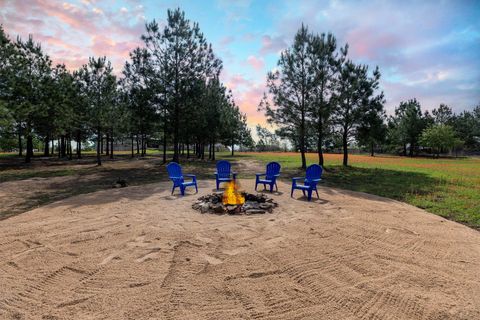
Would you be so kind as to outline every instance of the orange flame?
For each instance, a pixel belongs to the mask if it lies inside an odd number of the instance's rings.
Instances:
[[[223,194],[223,198],[222,201],[224,205],[241,205],[245,202],[245,198],[238,190],[239,185],[233,180],[228,183],[228,185]]]

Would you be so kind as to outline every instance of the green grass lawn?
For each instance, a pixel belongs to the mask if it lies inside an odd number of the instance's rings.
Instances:
[[[324,185],[369,193],[398,200],[403,201],[444,217],[463,223],[476,228],[480,228],[480,158],[436,159],[387,156],[350,155],[349,159],[350,167],[342,167],[342,155],[336,154],[326,154],[325,159]],[[258,160],[263,163],[276,160],[282,164],[283,178],[287,179],[293,176],[302,174],[299,168],[301,166],[300,155],[292,153],[241,153],[232,158],[227,153],[218,155],[222,158],[239,160],[246,159]],[[308,164],[317,163],[317,154],[307,154],[307,160]]]

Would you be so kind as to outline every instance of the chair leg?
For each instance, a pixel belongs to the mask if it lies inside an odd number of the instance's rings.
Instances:
[[[275,187],[277,192],[278,192],[278,187],[276,181],[275,183]]]
[[[184,196],[185,192],[185,187],[180,186],[181,195]]]
[[[174,194],[175,186],[175,184],[172,188],[171,196],[172,195]]]
[[[292,185],[291,193],[291,197],[293,197],[294,188]]]
[[[315,187],[315,191],[317,195],[318,200],[319,198],[319,196],[318,191]]]
[[[258,182],[256,179],[255,186],[255,191],[257,191]]]
[[[195,185],[196,193],[198,193],[198,187],[196,182]]]
[[[273,191],[273,186],[275,185],[271,184],[270,185],[270,193],[274,192]]]
[[[312,191],[314,190],[310,189],[308,191],[308,201],[311,201],[312,193]]]
[[[302,189],[303,195],[306,196],[305,192],[306,191]]]
[[[219,182],[217,179],[216,184],[216,189],[218,192],[219,188]]]

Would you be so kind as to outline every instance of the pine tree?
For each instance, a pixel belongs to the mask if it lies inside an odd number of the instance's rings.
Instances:
[[[307,139],[308,112],[312,102],[312,92],[315,87],[315,79],[311,72],[312,68],[312,63],[309,57],[309,44],[311,37],[306,26],[302,26],[295,36],[293,45],[282,53],[278,63],[278,70],[268,73],[267,80],[267,86],[272,99],[273,105],[272,107],[265,96],[259,106],[259,110],[264,110],[267,117],[267,122],[276,124],[279,128],[278,132],[281,136],[290,140],[297,146],[301,154],[302,168],[306,169],[306,156],[305,158]]]
[[[379,85],[380,73],[377,66],[371,77],[368,72],[368,66],[364,65],[356,65],[350,60],[344,63],[341,67],[339,79],[335,98],[336,104],[334,115],[334,120],[338,128],[342,138],[343,152],[343,165],[348,166],[348,147],[349,139],[353,137],[360,122],[363,113],[370,107],[383,101],[383,93],[376,95]]]
[[[79,72],[79,77],[81,81],[81,88],[83,96],[87,102],[87,112],[89,125],[92,131],[96,133],[97,164],[101,166],[101,143],[104,132],[111,120],[111,111],[116,101],[116,79],[113,73],[113,69],[110,62],[104,57],[95,58],[91,57],[88,64],[84,65]]]
[[[333,101],[335,88],[339,67],[344,61],[348,50],[348,46],[343,47],[337,53],[337,45],[335,37],[331,33],[323,34],[311,37],[309,54],[312,61],[312,69],[311,71],[314,76],[315,85],[312,91],[313,98],[312,103],[309,109],[309,115],[316,132],[317,148],[319,165],[324,166],[323,147],[324,141],[331,127],[331,117],[335,106]]]

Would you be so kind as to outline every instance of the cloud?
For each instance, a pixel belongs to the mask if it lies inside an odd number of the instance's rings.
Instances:
[[[282,14],[277,20],[274,30],[290,43],[302,23],[306,24],[311,32],[318,33],[332,32],[336,36],[338,47],[348,42],[350,58],[359,63],[367,64],[372,68],[378,65],[382,74],[381,83],[386,95],[389,111],[403,99],[417,98],[427,110],[449,100],[453,107],[460,110],[472,108],[480,99],[480,60],[477,55],[480,50],[480,12],[473,2],[444,1],[440,2],[389,2],[377,0],[366,2],[333,1],[320,1],[282,2]],[[277,50],[281,45],[274,46],[275,40],[264,37],[261,52],[265,53]],[[476,93],[459,89],[469,87],[466,83],[476,83]]]
[[[235,41],[235,37],[233,36],[225,36],[220,39],[219,43],[221,47],[225,47],[234,42]]]
[[[282,36],[276,36],[263,35],[261,41],[262,45],[259,52],[262,54],[277,53],[287,48],[287,43],[284,37]]]
[[[265,63],[263,59],[264,58],[258,58],[252,55],[251,55],[247,57],[247,62],[254,70],[259,71],[263,70]]]
[[[19,35],[23,38],[27,38],[29,34],[33,35],[35,41],[39,41],[47,54],[51,56],[54,63],[63,62],[70,70],[88,62],[89,56],[105,56],[112,61],[116,74],[120,73],[121,70],[130,50],[141,44],[140,37],[144,30],[144,10],[142,6],[136,5],[129,11],[125,6],[119,9],[105,3],[85,0],[77,4],[67,2],[59,3],[43,0],[33,0],[28,2],[24,1],[14,1],[5,3],[0,14],[0,19],[3,23],[6,31],[14,38]]]

